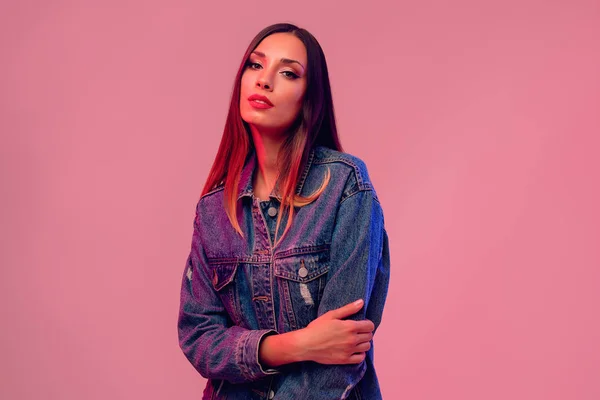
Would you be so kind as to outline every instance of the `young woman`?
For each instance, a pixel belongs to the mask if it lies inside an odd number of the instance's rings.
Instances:
[[[372,336],[381,320],[389,279],[389,251],[382,210],[362,160],[342,152],[337,133],[327,67],[322,48],[310,33],[291,24],[276,24],[263,29],[249,45],[238,72],[221,143],[197,207],[191,249],[183,276],[178,327],[180,346],[187,358],[207,381],[203,399],[377,399],[381,396],[373,362]]]

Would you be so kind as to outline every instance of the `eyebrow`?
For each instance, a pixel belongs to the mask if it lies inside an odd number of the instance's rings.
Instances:
[[[285,58],[281,58],[280,61],[285,64],[289,64],[296,63],[302,67],[304,70],[305,68],[304,67],[299,61],[291,59]],[[259,51],[253,51],[252,54],[255,54],[260,57],[264,58],[266,57],[265,54]]]

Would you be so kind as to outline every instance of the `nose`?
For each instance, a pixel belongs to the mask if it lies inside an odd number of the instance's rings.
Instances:
[[[261,74],[257,77],[256,86],[263,89],[268,90],[272,90],[273,85],[272,84],[271,80],[267,73],[266,72]]]

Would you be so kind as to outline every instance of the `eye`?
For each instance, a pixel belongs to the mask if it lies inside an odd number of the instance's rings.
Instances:
[[[245,65],[251,69],[257,69],[261,67],[263,67],[259,64],[254,62],[248,61]]]
[[[298,77],[298,75],[297,75],[291,71],[282,71],[282,74],[288,78],[291,79],[297,79]]]

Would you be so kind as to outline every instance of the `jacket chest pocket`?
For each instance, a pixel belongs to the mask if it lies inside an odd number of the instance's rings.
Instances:
[[[292,329],[303,328],[316,318],[319,304],[323,293],[329,268],[329,249],[311,249],[296,249],[291,255],[281,256],[275,259],[274,268],[274,274],[277,279],[282,304],[285,309]]]
[[[218,294],[226,310],[233,322],[237,325],[241,323],[241,315],[239,293],[236,283],[236,274],[238,269],[238,265],[237,261],[208,261],[209,271],[213,287]]]

